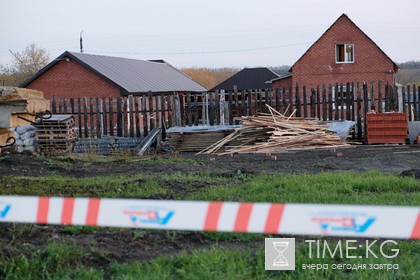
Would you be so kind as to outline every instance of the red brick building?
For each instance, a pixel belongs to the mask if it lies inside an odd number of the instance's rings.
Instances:
[[[297,83],[301,86],[305,85],[309,89],[319,86],[338,83],[355,82],[376,82],[380,81],[394,83],[394,74],[399,68],[359,27],[343,13],[324,33],[295,63],[289,71],[291,75],[272,80],[272,89],[294,87]]]
[[[206,89],[178,70],[163,60],[147,61],[133,59],[69,52],[66,51],[41,70],[28,80],[24,82],[21,86],[26,88],[35,89],[44,92],[44,97],[51,100],[53,96],[63,98],[94,97],[114,97],[130,95],[141,95],[149,92],[156,93],[176,92],[185,93],[206,92]]]

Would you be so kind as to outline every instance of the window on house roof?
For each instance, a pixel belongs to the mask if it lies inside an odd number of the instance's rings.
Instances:
[[[354,44],[350,44],[349,43],[345,44],[337,44],[336,47],[336,63],[353,63],[354,61]]]

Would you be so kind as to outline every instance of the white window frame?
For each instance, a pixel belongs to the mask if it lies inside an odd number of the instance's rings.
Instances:
[[[354,63],[355,59],[355,47],[353,43],[340,43],[335,45],[335,59],[337,64]],[[340,46],[344,46],[344,61],[338,61],[338,47]],[[346,50],[348,46],[351,46],[352,48],[352,60],[349,60],[348,57],[348,52],[346,52]]]

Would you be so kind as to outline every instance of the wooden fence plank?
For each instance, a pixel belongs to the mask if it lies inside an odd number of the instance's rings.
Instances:
[[[357,137],[360,141],[362,138],[362,119],[361,110],[362,112],[361,105],[361,92],[359,83],[357,83]]]
[[[82,123],[81,110],[82,112],[81,107],[81,101],[80,97],[76,100],[78,100],[78,113],[77,111],[78,117],[78,132],[79,138],[82,138],[83,137],[82,130]]]
[[[100,101],[99,97],[96,97],[96,113],[95,111],[96,117],[96,136],[97,138],[101,138],[102,131],[101,130],[101,110]]]
[[[334,85],[330,84],[328,86],[328,117],[331,122],[333,119],[333,106],[334,102],[333,97],[333,86]]]
[[[111,136],[114,136],[114,105],[113,98],[111,97],[108,98],[109,114],[109,131]]]
[[[327,119],[327,108],[326,91],[326,87],[324,83],[322,86],[322,120],[326,121]]]
[[[122,137],[123,135],[123,126],[122,109],[122,99],[121,97],[117,97],[116,110],[117,108],[117,135],[118,137]]]
[[[295,94],[296,113],[296,117],[301,117],[301,113],[300,96],[300,92],[298,83],[296,83]]]
[[[307,94],[306,88],[305,84],[302,88],[303,102],[303,114],[304,118],[307,118],[308,116],[308,111]]]
[[[102,99],[102,105],[101,109],[102,113],[103,125],[102,124],[103,133],[104,135],[108,135],[108,115],[106,103],[106,99],[104,96]]]

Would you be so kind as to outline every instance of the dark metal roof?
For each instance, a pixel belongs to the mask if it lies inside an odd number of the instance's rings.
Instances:
[[[271,88],[271,85],[266,82],[279,77],[278,75],[269,69],[264,67],[260,67],[258,68],[245,68],[223,82],[211,89],[211,91],[220,90],[224,89],[229,91],[233,89],[236,85],[239,91],[245,90],[258,89],[262,89]]]
[[[163,92],[204,92],[208,90],[195,82],[188,76],[169,64],[162,60],[149,61],[125,58],[72,52],[65,52],[20,86],[25,87],[57,63],[67,57],[77,61],[84,66],[113,83],[128,93]]]

